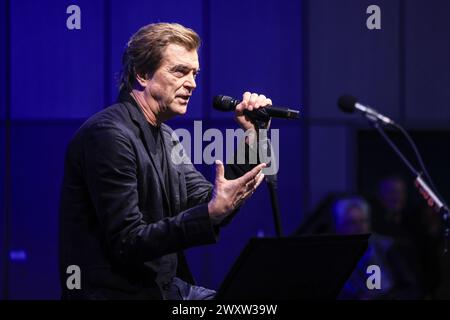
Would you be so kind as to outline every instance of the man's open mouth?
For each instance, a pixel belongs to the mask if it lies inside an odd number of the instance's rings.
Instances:
[[[188,102],[190,97],[190,95],[178,95],[177,98],[178,98],[184,101],[184,102]]]

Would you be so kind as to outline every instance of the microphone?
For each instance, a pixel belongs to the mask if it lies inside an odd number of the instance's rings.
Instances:
[[[263,108],[255,109],[251,111],[247,110],[244,110],[244,114],[250,118],[255,120],[267,122],[272,117],[287,119],[299,119],[299,111],[281,107],[269,105]],[[222,95],[216,95],[213,100],[213,107],[217,110],[226,112],[229,111],[234,111],[236,107],[241,101],[228,96]]]
[[[348,113],[352,113],[356,111],[362,112],[365,116],[372,120],[379,120],[385,124],[391,125],[395,125],[394,121],[375,110],[358,102],[356,98],[350,95],[342,95],[338,100],[338,105],[340,109],[344,112]]]

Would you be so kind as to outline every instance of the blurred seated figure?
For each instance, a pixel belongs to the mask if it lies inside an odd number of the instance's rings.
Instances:
[[[408,197],[406,181],[403,177],[397,174],[388,174],[379,180],[376,196],[371,199],[372,217],[372,230],[378,233],[392,237],[395,241],[396,249],[402,251],[402,255],[407,259],[408,266],[413,273],[420,290],[420,298],[429,299],[448,299],[450,295],[450,272],[448,272],[450,264],[450,255],[443,255],[444,247],[442,216],[431,208],[416,193],[416,197],[421,201],[413,210],[408,204]]]
[[[343,288],[338,298],[341,299],[362,299],[366,300],[379,299],[414,299],[418,297],[415,280],[406,261],[401,254],[396,248],[393,238],[372,233],[367,250]],[[335,233],[344,235],[355,234],[371,233],[370,215],[370,209],[368,204],[362,197],[345,197],[336,200],[331,210]],[[381,289],[367,289],[366,281],[371,274],[366,273],[367,267],[371,265],[376,265],[380,268],[381,274]]]
[[[408,224],[410,216],[408,213],[407,204],[407,190],[405,181],[401,176],[392,174],[393,175],[386,175],[378,181],[376,196],[370,201],[373,213],[372,220],[372,229],[377,233],[397,238],[409,236]]]

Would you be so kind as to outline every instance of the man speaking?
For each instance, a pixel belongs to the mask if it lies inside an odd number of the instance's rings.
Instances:
[[[69,144],[66,155],[60,207],[60,279],[64,299],[212,299],[215,291],[194,285],[182,250],[187,248],[216,242],[220,227],[226,223],[246,199],[251,196],[265,176],[261,171],[265,165],[225,165],[216,160],[216,178],[213,186],[188,161],[176,165],[171,159],[171,151],[180,141],[173,141],[172,131],[164,122],[169,119],[186,114],[191,95],[196,87],[196,76],[199,71],[198,51],[200,44],[199,36],[192,30],[178,24],[158,23],[144,26],[131,37],[124,52],[119,98],[117,103],[94,115],[83,124]],[[245,130],[255,130],[253,123],[243,114],[244,110],[251,110],[272,104],[265,96],[246,92],[236,110],[236,121]],[[67,267],[77,265],[81,271],[81,288],[69,289],[66,285]]]

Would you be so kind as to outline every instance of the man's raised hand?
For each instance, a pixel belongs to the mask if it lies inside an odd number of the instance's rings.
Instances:
[[[244,202],[248,198],[253,194],[256,189],[264,179],[264,174],[260,171],[267,165],[264,163],[260,164],[238,179],[230,180],[225,179],[224,174],[224,165],[220,160],[216,160],[216,176],[214,189],[212,198],[208,204],[208,209],[210,217],[214,224],[218,224]]]

